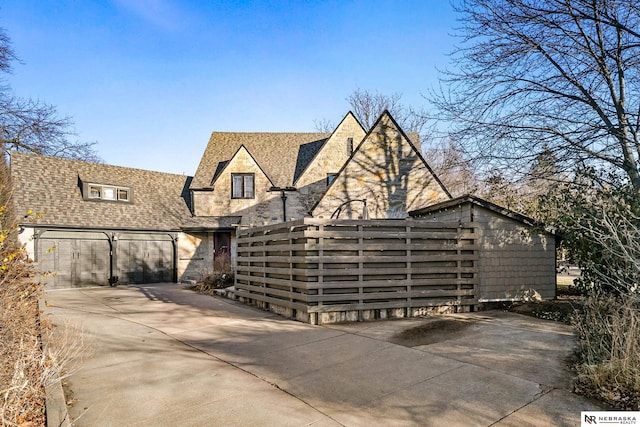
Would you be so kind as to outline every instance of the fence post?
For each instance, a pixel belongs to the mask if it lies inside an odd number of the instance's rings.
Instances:
[[[324,269],[324,265],[323,261],[324,257],[324,239],[323,235],[324,229],[324,224],[320,224],[315,227],[319,231],[318,244],[318,253],[319,257],[318,262],[318,268],[319,272],[322,272]],[[321,273],[318,276],[318,308],[320,309],[323,305],[322,297],[323,293],[323,288],[322,284],[324,281],[324,273]],[[320,312],[316,312],[316,324],[320,325],[321,314]]]
[[[457,257],[456,267],[457,265],[457,285],[456,287],[457,291],[456,306],[454,312],[458,313],[461,306],[461,295],[460,297],[462,278],[462,232],[463,228],[462,223],[459,223],[457,230],[457,243],[456,245],[457,249],[456,253]]]
[[[412,260],[411,262],[412,253],[411,224],[407,221],[406,230],[406,238],[405,242],[406,246],[406,283],[407,301],[405,309],[405,317],[409,317],[412,316],[412,300],[411,296],[412,284]]]
[[[364,267],[364,228],[363,224],[358,224],[357,230],[358,230],[358,292],[359,295],[358,304],[361,308],[364,303],[363,298],[364,277],[363,273]],[[363,320],[363,310],[359,308],[358,311],[358,320],[361,321]]]

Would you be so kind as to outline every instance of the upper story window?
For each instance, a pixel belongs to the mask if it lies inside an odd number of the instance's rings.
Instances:
[[[353,138],[349,137],[348,139],[347,137],[347,154],[350,156],[353,152]]]
[[[132,198],[132,190],[128,187],[121,187],[109,185],[97,184],[86,184],[85,191],[84,190],[85,199],[94,200],[105,200],[126,202],[130,202]]]
[[[337,177],[337,173],[328,173],[327,176],[326,180],[326,184],[327,186],[331,184],[335,179]]]
[[[254,173],[231,173],[232,189],[232,198],[237,199],[253,199],[255,194],[254,187]]]

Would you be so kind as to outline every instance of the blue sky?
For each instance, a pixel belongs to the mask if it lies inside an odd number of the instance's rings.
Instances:
[[[106,163],[176,173],[194,174],[211,132],[315,131],[314,120],[328,119],[336,124],[350,108],[345,98],[357,88],[387,94],[401,92],[403,103],[417,107],[428,105],[422,95],[437,85],[437,68],[446,68],[454,40],[450,35],[456,19],[447,0],[399,1],[237,1],[112,0],[108,1],[3,0],[0,6],[0,26],[6,30],[21,61],[7,80],[18,96],[36,98],[56,106],[61,115],[72,116],[76,133],[81,141],[97,142],[97,151]]]

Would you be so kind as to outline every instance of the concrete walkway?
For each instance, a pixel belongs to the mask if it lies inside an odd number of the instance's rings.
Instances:
[[[572,394],[565,359],[570,353],[574,338],[566,325],[495,311],[452,316],[469,324],[464,329],[440,338],[438,342],[412,347],[391,343],[396,333],[434,320],[430,319],[407,319],[323,326],[306,325],[230,301],[197,294],[175,283],[129,287],[54,290],[46,292],[45,315],[58,325],[75,324],[81,327],[86,356],[77,369],[64,381],[69,417],[76,426],[178,426],[360,426],[381,425],[462,426],[571,426],[580,424],[580,411],[603,409],[596,403]]]

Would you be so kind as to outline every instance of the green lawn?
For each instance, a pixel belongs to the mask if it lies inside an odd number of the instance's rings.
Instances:
[[[570,286],[573,285],[573,280],[577,277],[573,276],[559,275],[557,277],[557,290],[561,293],[564,291],[568,291]]]

